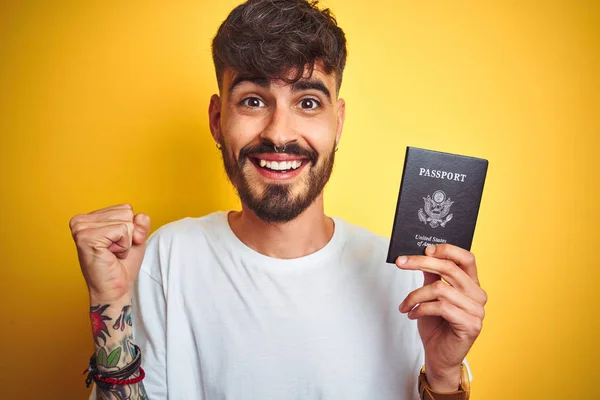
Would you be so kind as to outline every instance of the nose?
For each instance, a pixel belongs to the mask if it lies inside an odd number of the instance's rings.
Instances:
[[[293,123],[293,116],[291,110],[287,110],[283,107],[276,107],[269,115],[266,125],[260,135],[261,139],[268,141],[279,147],[283,147],[285,144],[297,139]]]

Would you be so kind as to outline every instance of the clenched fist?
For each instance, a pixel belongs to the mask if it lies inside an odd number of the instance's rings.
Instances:
[[[76,215],[70,220],[70,228],[77,248],[80,265],[90,293],[90,298],[97,302],[110,303],[117,301],[125,297],[131,297],[132,285],[138,275],[143,258],[146,245],[146,240],[150,227],[150,218],[144,214],[135,214],[130,204],[109,207],[86,214]]]

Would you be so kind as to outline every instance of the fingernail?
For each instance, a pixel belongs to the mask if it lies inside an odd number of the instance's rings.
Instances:
[[[398,256],[397,263],[399,265],[403,265],[408,261],[408,257],[406,256],[400,256],[399,258]]]
[[[403,313],[404,312],[405,302],[403,301],[399,306],[399,311]]]
[[[425,250],[426,255],[433,255],[435,252],[436,246],[434,245],[429,245]]]

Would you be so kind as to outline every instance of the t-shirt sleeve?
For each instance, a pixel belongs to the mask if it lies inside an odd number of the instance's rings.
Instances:
[[[161,273],[161,258],[158,250],[159,246],[158,240],[155,236],[149,240],[141,270],[135,285],[132,307],[133,321],[133,341],[140,347],[142,354],[142,367],[147,375],[143,381],[145,389],[149,398],[154,399],[167,398],[166,357],[166,296]]]

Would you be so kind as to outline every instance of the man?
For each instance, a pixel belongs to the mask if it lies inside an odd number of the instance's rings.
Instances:
[[[476,265],[472,253],[447,244],[428,248],[425,255],[398,258],[395,269],[384,263],[389,241],[339,219],[326,217],[323,206],[323,188],[330,177],[345,118],[345,103],[338,96],[346,59],[346,38],[329,11],[303,0],[250,0],[233,10],[213,40],[213,54],[220,94],[212,96],[209,107],[210,127],[230,180],[240,196],[243,210],[180,220],[160,228],[145,245],[150,226],[149,216],[135,213],[130,205],[120,205],[73,217],[70,223],[90,295],[92,328],[97,350],[90,363],[90,380],[95,381],[95,398],[121,399],[374,399],[465,398],[468,387],[463,360],[481,330],[486,294],[478,285]]]

